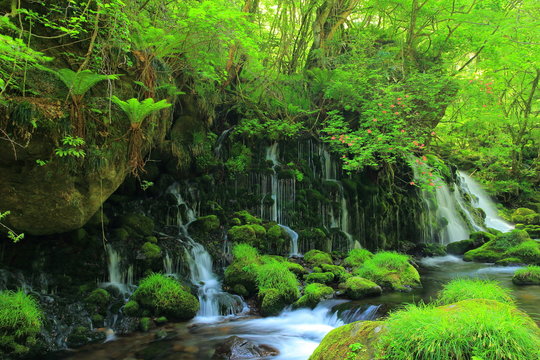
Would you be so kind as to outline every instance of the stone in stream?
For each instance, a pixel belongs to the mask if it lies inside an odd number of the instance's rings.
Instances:
[[[258,345],[246,339],[236,336],[231,336],[222,343],[216,346],[216,350],[211,360],[231,360],[258,359],[270,356],[275,356],[279,354],[278,350],[268,345]]]

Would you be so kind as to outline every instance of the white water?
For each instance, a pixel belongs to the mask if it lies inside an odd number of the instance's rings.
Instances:
[[[514,226],[507,222],[498,215],[498,211],[494,202],[489,196],[475,180],[464,172],[462,171],[457,171],[460,178],[463,190],[467,192],[471,196],[472,205],[482,209],[486,215],[485,222],[486,227],[495,229],[506,233],[514,228]]]
[[[448,244],[452,242],[468,239],[469,237],[469,228],[461,216],[457,209],[455,198],[450,193],[448,186],[441,181],[441,186],[437,188],[435,194],[437,201],[437,219],[444,218],[447,220],[447,225],[442,228],[439,232],[440,239],[439,240],[441,244]]]
[[[272,207],[271,209],[270,220],[278,222],[279,218],[278,209],[279,209],[278,202],[279,185],[278,176],[275,167],[280,163],[278,162],[279,150],[278,143],[274,143],[266,149],[266,160],[271,161],[273,165],[272,170],[273,172],[271,176],[271,197],[273,201]]]
[[[462,258],[454,255],[444,255],[446,256],[428,257],[422,258],[420,261],[421,264],[428,267],[439,267],[439,266],[451,263],[463,263],[464,261]]]
[[[188,203],[183,199],[180,186],[175,184],[169,188],[169,192],[175,196],[177,200],[178,211],[177,222],[180,237],[186,242],[185,254],[190,270],[190,280],[198,289],[198,296],[200,304],[200,308],[195,319],[196,322],[216,322],[220,316],[225,316],[237,314],[243,311],[246,306],[240,296],[230,294],[222,290],[221,282],[213,271],[213,262],[211,256],[202,245],[193,240],[189,234],[188,229],[189,225],[197,218],[196,213]],[[182,213],[182,209],[186,210]]]
[[[131,294],[134,288],[133,273],[133,268],[130,264],[127,269],[122,268],[122,259],[120,254],[109,244],[106,245],[106,250],[108,258],[108,267],[109,281],[101,284],[101,286],[106,287],[111,286],[116,288],[125,296]]]
[[[291,243],[290,256],[299,256],[300,254],[298,250],[298,239],[299,235],[293,230],[289,227],[285,225],[279,224],[279,226],[285,230],[291,239]]]

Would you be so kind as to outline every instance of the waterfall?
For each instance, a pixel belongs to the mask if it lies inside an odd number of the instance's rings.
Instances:
[[[224,292],[218,277],[213,271],[213,262],[211,256],[202,245],[198,243],[189,235],[188,228],[191,223],[196,219],[196,213],[184,199],[181,193],[181,188],[179,184],[173,184],[168,191],[176,197],[178,209],[177,224],[179,231],[179,235],[186,245],[185,252],[186,260],[189,266],[191,283],[198,288],[198,296],[200,304],[200,308],[197,314],[197,321],[215,321],[216,317],[236,314],[244,310],[245,305],[241,297]]]
[[[278,210],[279,208],[278,203],[279,183],[278,179],[278,175],[276,171],[276,167],[279,163],[278,158],[279,149],[277,141],[266,149],[266,160],[272,162],[271,188],[270,189],[271,193],[271,197],[273,201],[270,216],[270,220],[278,222]]]
[[[461,192],[463,189],[463,185],[460,189],[457,184],[454,184],[454,192],[453,192],[455,199],[461,210],[463,214],[465,214],[466,218],[469,223],[473,227],[475,231],[483,231],[487,230],[483,227],[483,224],[479,223],[475,216],[471,212],[469,206],[467,206],[466,202]]]
[[[216,146],[214,149],[214,153],[217,158],[220,159],[222,158],[222,150],[223,144],[228,137],[229,133],[233,130],[233,127],[222,132],[218,138],[216,142]]]
[[[513,229],[514,227],[499,216],[497,209],[495,204],[489,196],[475,180],[464,172],[462,171],[457,171],[464,192],[469,194],[473,206],[482,209],[485,214],[485,223],[486,227],[495,229],[503,232],[507,232]]]
[[[457,241],[464,240],[469,238],[469,229],[466,223],[457,209],[457,203],[455,199],[451,194],[448,185],[441,181],[441,185],[435,190],[435,195],[437,202],[437,208],[436,215],[438,220],[446,219],[446,225],[442,226],[439,232],[439,242],[442,244],[446,244]]]
[[[134,281],[133,276],[133,266],[129,265],[127,269],[123,268],[122,264],[123,260],[119,252],[118,252],[109,244],[106,245],[106,250],[108,258],[108,269],[109,281],[102,284],[102,286],[111,286],[116,288],[124,295],[130,295],[134,287],[133,285]]]
[[[279,224],[279,226],[285,230],[290,237],[291,239],[291,245],[290,256],[298,256],[300,255],[298,249],[298,239],[299,235],[293,230],[289,227],[284,225]]]

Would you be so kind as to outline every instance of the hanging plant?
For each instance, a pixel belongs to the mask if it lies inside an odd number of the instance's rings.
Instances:
[[[161,100],[157,102],[152,98],[148,98],[140,102],[138,99],[134,98],[124,101],[115,96],[110,99],[121,108],[126,114],[131,124],[129,142],[129,164],[132,172],[135,176],[144,166],[144,162],[141,151],[144,140],[144,135],[142,129],[142,122],[152,113],[171,106],[172,105],[165,100]]]

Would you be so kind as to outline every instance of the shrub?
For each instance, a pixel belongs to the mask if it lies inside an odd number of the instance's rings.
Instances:
[[[525,360],[538,358],[540,345],[540,333],[538,328],[531,319],[513,306],[489,300],[467,300],[453,304],[439,307],[410,304],[403,310],[392,313],[386,322],[386,330],[382,335],[379,345],[382,359],[401,360],[438,360],[479,358],[483,360]]]
[[[360,266],[367,260],[372,258],[373,257],[373,253],[365,249],[351,249],[353,250],[349,251],[348,255],[344,260],[344,265],[356,268]]]
[[[512,279],[513,283],[520,285],[540,285],[540,266],[527,266],[516,271]]]
[[[317,283],[313,283],[306,286],[304,290],[304,295],[295,303],[295,307],[307,307],[314,308],[322,299],[328,298],[332,296],[334,292],[332,288],[322,284]]]
[[[156,315],[163,315],[173,319],[186,320],[194,317],[199,308],[199,303],[197,298],[190,293],[183,289],[181,285],[175,280],[161,274],[153,273],[145,278],[141,281],[138,288],[133,295],[134,300],[138,302],[140,306],[152,311]]]
[[[409,262],[409,256],[392,252],[381,252],[376,254],[373,258],[367,260],[354,274],[370,280],[382,286],[398,290],[402,290],[406,288],[419,285],[420,281],[420,277],[417,271]]]
[[[510,290],[502,287],[495,281],[476,279],[456,279],[444,285],[443,288],[439,294],[437,302],[442,305],[443,305],[470,299],[481,299],[494,300],[502,303],[513,304],[514,302]]]
[[[29,351],[32,346],[36,343],[36,337],[39,332],[42,325],[43,316],[36,301],[31,297],[20,291],[15,292],[11,291],[0,291],[0,358],[7,357],[14,355],[23,355]]]
[[[313,266],[319,266],[322,264],[332,264],[332,260],[331,255],[327,253],[319,250],[309,250],[304,256],[304,260],[308,263]]]

